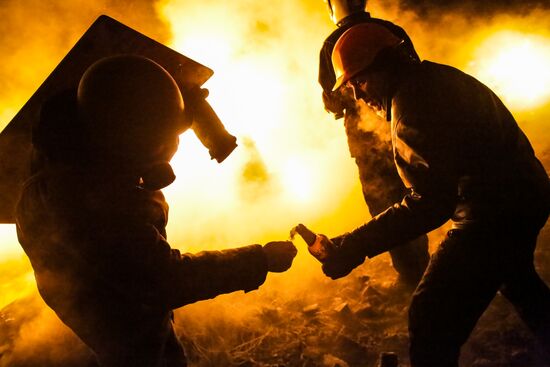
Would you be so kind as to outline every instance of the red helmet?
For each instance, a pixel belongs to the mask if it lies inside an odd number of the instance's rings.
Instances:
[[[336,77],[336,82],[333,88],[335,90],[352,78],[372,65],[373,62],[380,51],[399,45],[403,40],[396,36],[384,26],[373,23],[362,23],[351,27],[338,39],[333,50],[332,57],[332,61]]]
[[[158,64],[147,58],[134,55],[120,55],[101,59],[89,67],[83,75],[78,86],[77,99],[79,117],[84,124],[89,135],[93,151],[99,154],[105,154],[114,160],[144,161],[162,144],[172,141],[190,126],[183,117],[184,102],[178,86],[170,74]]]

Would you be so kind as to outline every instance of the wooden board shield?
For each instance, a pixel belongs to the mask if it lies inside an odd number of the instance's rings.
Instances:
[[[23,184],[30,175],[31,147],[31,127],[37,121],[41,107],[45,100],[59,92],[71,88],[76,88],[83,73],[94,62],[104,57],[120,54],[133,54],[148,57],[163,66],[174,78],[182,91],[201,85],[212,76],[213,71],[185,56],[105,15],[101,15],[95,21],[32,96],[12,120],[0,134],[0,223],[14,223],[14,212]]]

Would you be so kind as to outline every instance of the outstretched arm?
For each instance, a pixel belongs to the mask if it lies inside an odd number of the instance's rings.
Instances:
[[[351,232],[334,239],[336,251],[323,265],[323,269],[329,277],[338,278],[346,275],[363,262],[366,257],[372,257],[405,243],[442,225],[451,217],[456,207],[457,195],[457,179],[452,145],[447,137],[436,128],[428,130],[414,128],[415,124],[407,125],[398,122],[394,128],[393,140],[395,159],[401,179],[413,189],[400,203],[396,203],[365,224]]]
[[[296,253],[296,248],[289,242],[270,242],[264,246],[253,245],[218,251],[203,251],[195,254],[183,253],[176,249],[172,249],[166,240],[153,225],[132,229],[130,237],[126,231],[125,242],[133,245],[124,253],[115,249],[109,258],[118,258],[118,268],[109,271],[116,283],[146,304],[158,305],[172,309],[201,300],[212,298],[222,294],[242,290],[246,292],[256,289],[264,282],[268,271],[281,272],[289,268]]]

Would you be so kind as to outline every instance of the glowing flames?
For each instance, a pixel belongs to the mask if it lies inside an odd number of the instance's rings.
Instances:
[[[269,165],[274,167],[273,173],[280,177],[284,194],[290,201],[295,200],[302,201],[313,198],[309,193],[314,182],[311,178],[311,171],[308,166],[300,168],[302,159],[289,156],[292,152],[286,151],[288,140],[274,142],[273,137],[277,130],[288,128],[288,122],[297,120],[288,109],[286,80],[289,75],[268,55],[255,54],[235,55],[235,50],[242,49],[245,39],[237,39],[227,32],[217,33],[215,37],[204,35],[195,35],[188,41],[185,33],[174,23],[175,47],[187,54],[194,55],[215,70],[216,74],[205,86],[210,90],[209,100],[232,133],[238,136],[240,141],[244,138],[251,139],[265,155],[269,155],[271,159]],[[178,156],[191,154],[184,144]],[[193,147],[192,154],[197,153],[194,149],[205,150],[195,144],[189,145]],[[195,168],[199,170],[203,162],[202,158],[196,162]],[[184,167],[176,163],[176,169],[185,173]],[[289,132],[299,130],[295,125]],[[238,171],[239,167],[234,164],[232,169]],[[176,162],[182,162],[183,158],[177,157]],[[224,165],[232,165],[229,160]],[[218,184],[224,180],[217,179]],[[189,143],[188,137],[184,138]],[[231,184],[226,181],[225,185]]]
[[[518,32],[502,31],[491,36],[479,46],[475,63],[471,65],[476,75],[491,87],[501,96],[510,107],[517,109],[533,108],[548,102],[550,98],[550,67],[550,38],[532,34],[523,34]]]
[[[313,33],[289,32],[295,24],[291,19],[250,1],[234,4],[212,1],[198,5],[175,0],[165,2],[161,11],[171,25],[173,34],[172,47],[212,68],[216,74],[204,85],[210,92],[208,99],[230,132],[238,137],[239,146],[223,164],[210,163],[207,154],[190,131],[183,135],[179,151],[173,162],[178,179],[166,192],[172,207],[168,231],[175,246],[184,246],[193,250],[230,246],[236,243],[260,242],[287,237],[289,229],[300,221],[316,222],[328,212],[338,208],[351,190],[355,190],[358,206],[362,204],[356,184],[355,168],[349,157],[342,124],[334,122],[321,105],[320,88],[316,83],[318,49],[330,28]],[[365,219],[360,209],[334,222],[344,223],[355,217],[357,223]],[[198,228],[215,228],[216,233],[203,234]],[[306,12],[298,6],[293,6],[293,12]]]
[[[182,135],[179,153],[172,160],[178,179],[164,191],[171,206],[168,232],[170,245],[191,251],[220,248],[287,238],[289,229],[302,221],[321,233],[335,235],[351,229],[368,218],[358,181],[356,167],[349,155],[342,120],[336,121],[323,109],[316,77],[320,44],[333,28],[322,3],[316,0],[271,4],[249,0],[234,2],[215,0],[194,1],[164,0],[155,3],[156,10],[171,27],[173,38],[169,45],[184,54],[212,68],[216,72],[205,86],[210,92],[208,99],[230,132],[238,137],[239,148],[222,164],[211,161],[207,151],[190,131]],[[473,58],[477,60],[465,69],[493,88],[515,112],[519,109],[539,106],[549,101],[550,69],[550,49],[548,37],[510,32],[500,32],[477,44],[479,50]],[[34,36],[36,44],[24,39],[18,47],[31,50],[21,56],[17,53],[5,53],[6,64],[18,66],[6,69],[6,86],[14,86],[5,95],[24,95],[15,102],[7,98],[0,100],[0,120],[6,124],[65,53],[59,45],[55,52],[43,49],[57,44]],[[374,16],[395,20],[407,30],[420,51],[433,44],[433,30],[429,27],[429,34],[415,31],[425,23],[407,20],[405,12],[391,17],[388,7],[372,3]],[[0,225],[0,253],[6,261],[25,256],[18,244],[13,225]],[[436,60],[449,49],[462,45],[459,40],[453,39],[452,45],[440,41],[429,58]],[[42,57],[49,54],[43,68],[36,72],[34,49]],[[68,26],[60,15],[51,19],[58,32]],[[22,23],[17,20],[6,34],[17,37]],[[92,18],[79,22],[79,33],[72,35],[75,42]],[[297,266],[311,260],[302,250],[298,256]],[[44,25],[28,33],[47,34]],[[140,30],[138,22],[127,22],[128,18],[118,18]],[[26,263],[18,270],[30,271]],[[5,263],[6,269],[15,266]],[[468,45],[463,52],[473,49]]]
[[[290,159],[284,168],[283,179],[284,185],[288,193],[298,202],[307,202],[315,198],[315,196],[312,189],[314,185],[318,185],[319,183],[314,177],[314,172],[310,169],[310,165],[300,159]]]
[[[19,246],[16,235],[14,225],[8,224],[0,224],[0,253],[2,256],[6,256],[10,257],[16,254],[21,252],[20,246]]]
[[[355,165],[349,154],[342,120],[335,121],[323,110],[317,78],[318,55],[323,39],[334,29],[321,0],[277,2],[208,0],[159,0],[128,2],[73,2],[49,1],[37,12],[12,0],[6,2],[4,14],[4,58],[0,70],[5,86],[0,103],[0,128],[6,125],[96,16],[104,12],[162,42],[168,42],[148,31],[165,21],[174,36],[167,45],[213,69],[216,74],[204,85],[210,92],[208,99],[229,131],[238,138],[239,147],[220,165],[211,160],[208,153],[191,131],[181,135],[179,151],[172,161],[177,177],[176,182],[164,190],[170,205],[170,217],[167,233],[171,246],[193,252],[287,239],[291,228],[298,223],[306,223],[311,229],[331,236],[348,231],[367,220],[369,215],[362,196]],[[283,341],[279,350],[270,345],[262,362],[299,344],[300,356],[308,354],[300,337],[318,341],[320,327],[324,337],[334,331],[334,338],[329,338],[328,353],[352,344],[332,341],[344,341],[340,322],[312,323],[306,313],[319,309],[320,320],[332,319],[333,310],[351,292],[358,292],[352,276],[335,283],[324,278],[318,262],[308,254],[303,241],[296,240],[299,253],[292,268],[285,274],[270,274],[259,291],[229,295],[187,306],[178,317],[184,330],[202,351],[212,344],[217,357],[245,346],[247,359],[253,343],[268,345],[273,333]],[[458,66],[495,89],[515,115],[521,109],[547,105],[534,113],[532,119],[541,131],[537,153],[548,149],[548,133],[540,120],[548,110],[550,95],[550,43],[546,36],[508,31],[524,21],[534,24],[547,17],[547,11],[498,21],[485,19],[473,28],[470,17],[459,14],[448,15],[440,24],[403,12],[396,2],[373,1],[369,8],[374,16],[395,21],[408,31],[423,58]],[[60,358],[73,348],[60,342],[67,333],[53,313],[41,303],[30,309],[26,299],[14,307],[22,319],[34,317],[17,337],[13,356],[26,358]],[[29,263],[17,241],[14,225],[0,225],[0,308],[37,290]],[[392,308],[406,309],[405,293],[397,304],[380,302],[379,308],[369,308],[379,301],[376,289],[368,286],[376,292],[353,296],[353,302],[374,302],[362,310],[394,319]],[[389,256],[383,255],[367,262],[364,269],[368,277],[389,284],[395,275],[388,263]],[[366,331],[366,340],[375,342],[382,332],[386,349],[388,339],[400,340],[395,324],[383,330],[378,318]],[[84,14],[67,24],[66,14]],[[405,317],[399,317],[402,333],[406,330]],[[430,238],[434,247],[441,233],[437,232]],[[346,309],[339,308],[338,319],[346,316]],[[369,345],[370,357],[378,349]],[[229,365],[212,359],[209,364]],[[524,129],[531,139],[534,130]],[[16,365],[46,365],[39,362]],[[60,362],[51,365],[77,365]],[[309,328],[311,334],[299,334]]]
[[[361,195],[357,184],[356,169],[349,156],[341,121],[336,122],[323,110],[316,81],[318,51],[323,39],[332,29],[324,7],[314,2],[280,5],[276,12],[272,7],[249,0],[232,3],[212,0],[201,2],[166,0],[157,4],[157,9],[171,26],[173,37],[170,46],[212,68],[216,73],[204,86],[210,90],[209,100],[230,132],[238,137],[240,146],[221,166],[210,160],[208,154],[190,131],[182,136],[180,149],[173,161],[178,179],[166,192],[171,205],[170,236],[174,246],[180,247],[184,244],[192,250],[230,246],[236,243],[260,242],[287,235],[288,229],[299,222],[324,223],[318,230],[334,233],[365,220]],[[550,78],[550,48],[547,37],[500,31],[481,43],[474,62],[466,69],[493,88],[514,110],[537,106],[548,101]],[[21,255],[12,225],[1,230],[0,253]],[[7,122],[17,108],[4,102],[0,114]],[[205,228],[216,228],[216,235],[203,233]],[[349,208],[341,219],[336,213],[344,207]],[[350,208],[350,194],[358,202]],[[252,141],[253,148],[246,147],[246,140]],[[255,222],[253,229],[242,224]],[[426,40],[413,39],[419,46]],[[262,170],[250,175],[250,168]],[[401,24],[407,29],[415,29],[409,24]],[[381,9],[377,9],[380,17],[385,17]],[[300,31],[295,28],[299,19]]]

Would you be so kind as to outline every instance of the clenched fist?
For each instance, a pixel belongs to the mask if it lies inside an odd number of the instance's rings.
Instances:
[[[265,244],[263,247],[264,254],[266,255],[268,267],[268,272],[283,272],[287,270],[291,267],[293,260],[297,253],[297,250],[293,243],[289,241],[275,241]]]

